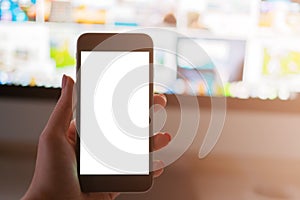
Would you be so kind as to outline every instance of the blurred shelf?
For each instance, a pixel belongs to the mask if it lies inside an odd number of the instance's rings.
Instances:
[[[1,96],[0,98],[22,98],[29,99],[48,100],[56,100],[59,98],[61,89],[60,88],[56,88],[36,87],[25,86],[8,85],[0,85],[0,92]]]
[[[264,100],[256,98],[242,99],[226,97],[215,97],[199,96],[195,96],[173,95],[175,94],[169,95],[168,93],[167,97],[168,101],[167,106],[170,107],[176,107],[180,108],[178,99],[179,97],[184,105],[192,105],[196,98],[200,107],[204,109],[212,109],[212,100],[214,101],[214,105],[216,109],[223,109],[222,105],[226,104],[226,110],[234,110],[252,112],[279,112],[296,114],[300,114],[300,98],[298,95],[295,99],[287,100],[282,100],[278,99],[272,100]]]

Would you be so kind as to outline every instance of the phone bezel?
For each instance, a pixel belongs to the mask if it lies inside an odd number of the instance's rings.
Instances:
[[[77,133],[76,151],[77,163],[77,172],[80,183],[81,190],[84,192],[137,192],[146,191],[150,189],[152,185],[152,180],[153,172],[151,172],[152,166],[152,157],[150,153],[152,149],[152,143],[149,138],[149,167],[150,171],[149,175],[80,175],[80,109],[80,93],[81,81],[80,77],[81,57],[81,51],[132,51],[145,51],[149,52],[149,108],[150,120],[153,114],[150,108],[153,104],[153,43],[151,37],[145,34],[137,33],[85,33],[80,36],[77,41],[77,59],[76,72],[77,78],[76,82],[77,98],[76,115],[76,119]],[[117,34],[119,35],[111,42],[105,43],[105,45],[98,45],[107,39],[116,35]],[[153,128],[150,122],[149,133],[150,138],[153,134]],[[140,48],[142,47],[148,47],[146,48]]]

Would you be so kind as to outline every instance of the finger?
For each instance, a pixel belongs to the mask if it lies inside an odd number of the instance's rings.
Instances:
[[[61,134],[61,131],[62,132],[66,133],[70,125],[70,122],[72,118],[72,97],[74,82],[71,78],[65,75],[63,77],[61,95],[53,111],[47,124],[46,129],[50,131],[46,131],[47,134]]]
[[[158,150],[166,146],[171,140],[171,135],[168,133],[159,133],[155,135],[150,138],[152,143],[153,148],[153,152],[154,151]]]
[[[154,172],[153,173],[153,177],[156,178],[160,176],[163,172],[164,170],[164,166],[165,166],[163,162],[164,161],[159,160],[155,160],[154,162],[153,160],[153,168]]]
[[[159,105],[154,107],[154,111],[156,111],[162,108],[163,107],[165,107],[167,103],[167,99],[165,95],[161,94],[154,94],[154,105]]]
[[[164,171],[163,167],[162,169],[157,170],[153,172],[153,177],[156,178],[160,176],[161,176],[161,175]]]
[[[76,141],[76,133],[77,135],[76,127],[76,123],[75,119],[71,121],[69,128],[67,132],[67,137],[70,143],[75,147]]]

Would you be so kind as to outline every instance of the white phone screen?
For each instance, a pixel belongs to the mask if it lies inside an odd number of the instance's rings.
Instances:
[[[81,51],[80,95],[80,175],[149,175],[149,72],[149,57],[150,55],[148,51],[125,52],[117,51]],[[132,133],[128,123],[133,126]],[[124,109],[128,113],[124,116]],[[135,80],[140,80],[136,85]],[[118,106],[121,106],[118,111]]]

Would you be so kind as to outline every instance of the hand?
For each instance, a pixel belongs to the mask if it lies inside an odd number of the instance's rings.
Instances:
[[[112,200],[116,198],[120,193],[82,193],[81,191],[77,174],[77,168],[75,151],[76,137],[76,129],[74,121],[71,122],[72,116],[72,96],[74,81],[70,78],[64,75],[63,79],[61,96],[48,122],[39,139],[38,149],[35,172],[30,186],[23,199],[67,199],[82,200],[87,199]],[[158,133],[150,139],[153,139],[154,150],[160,149],[168,144],[171,138],[169,134]],[[154,103],[162,106],[166,106],[166,98],[162,95],[154,95]],[[154,167],[159,168],[163,167],[163,163],[160,161],[154,161]],[[154,177],[158,176],[162,173],[163,169],[154,172]]]

